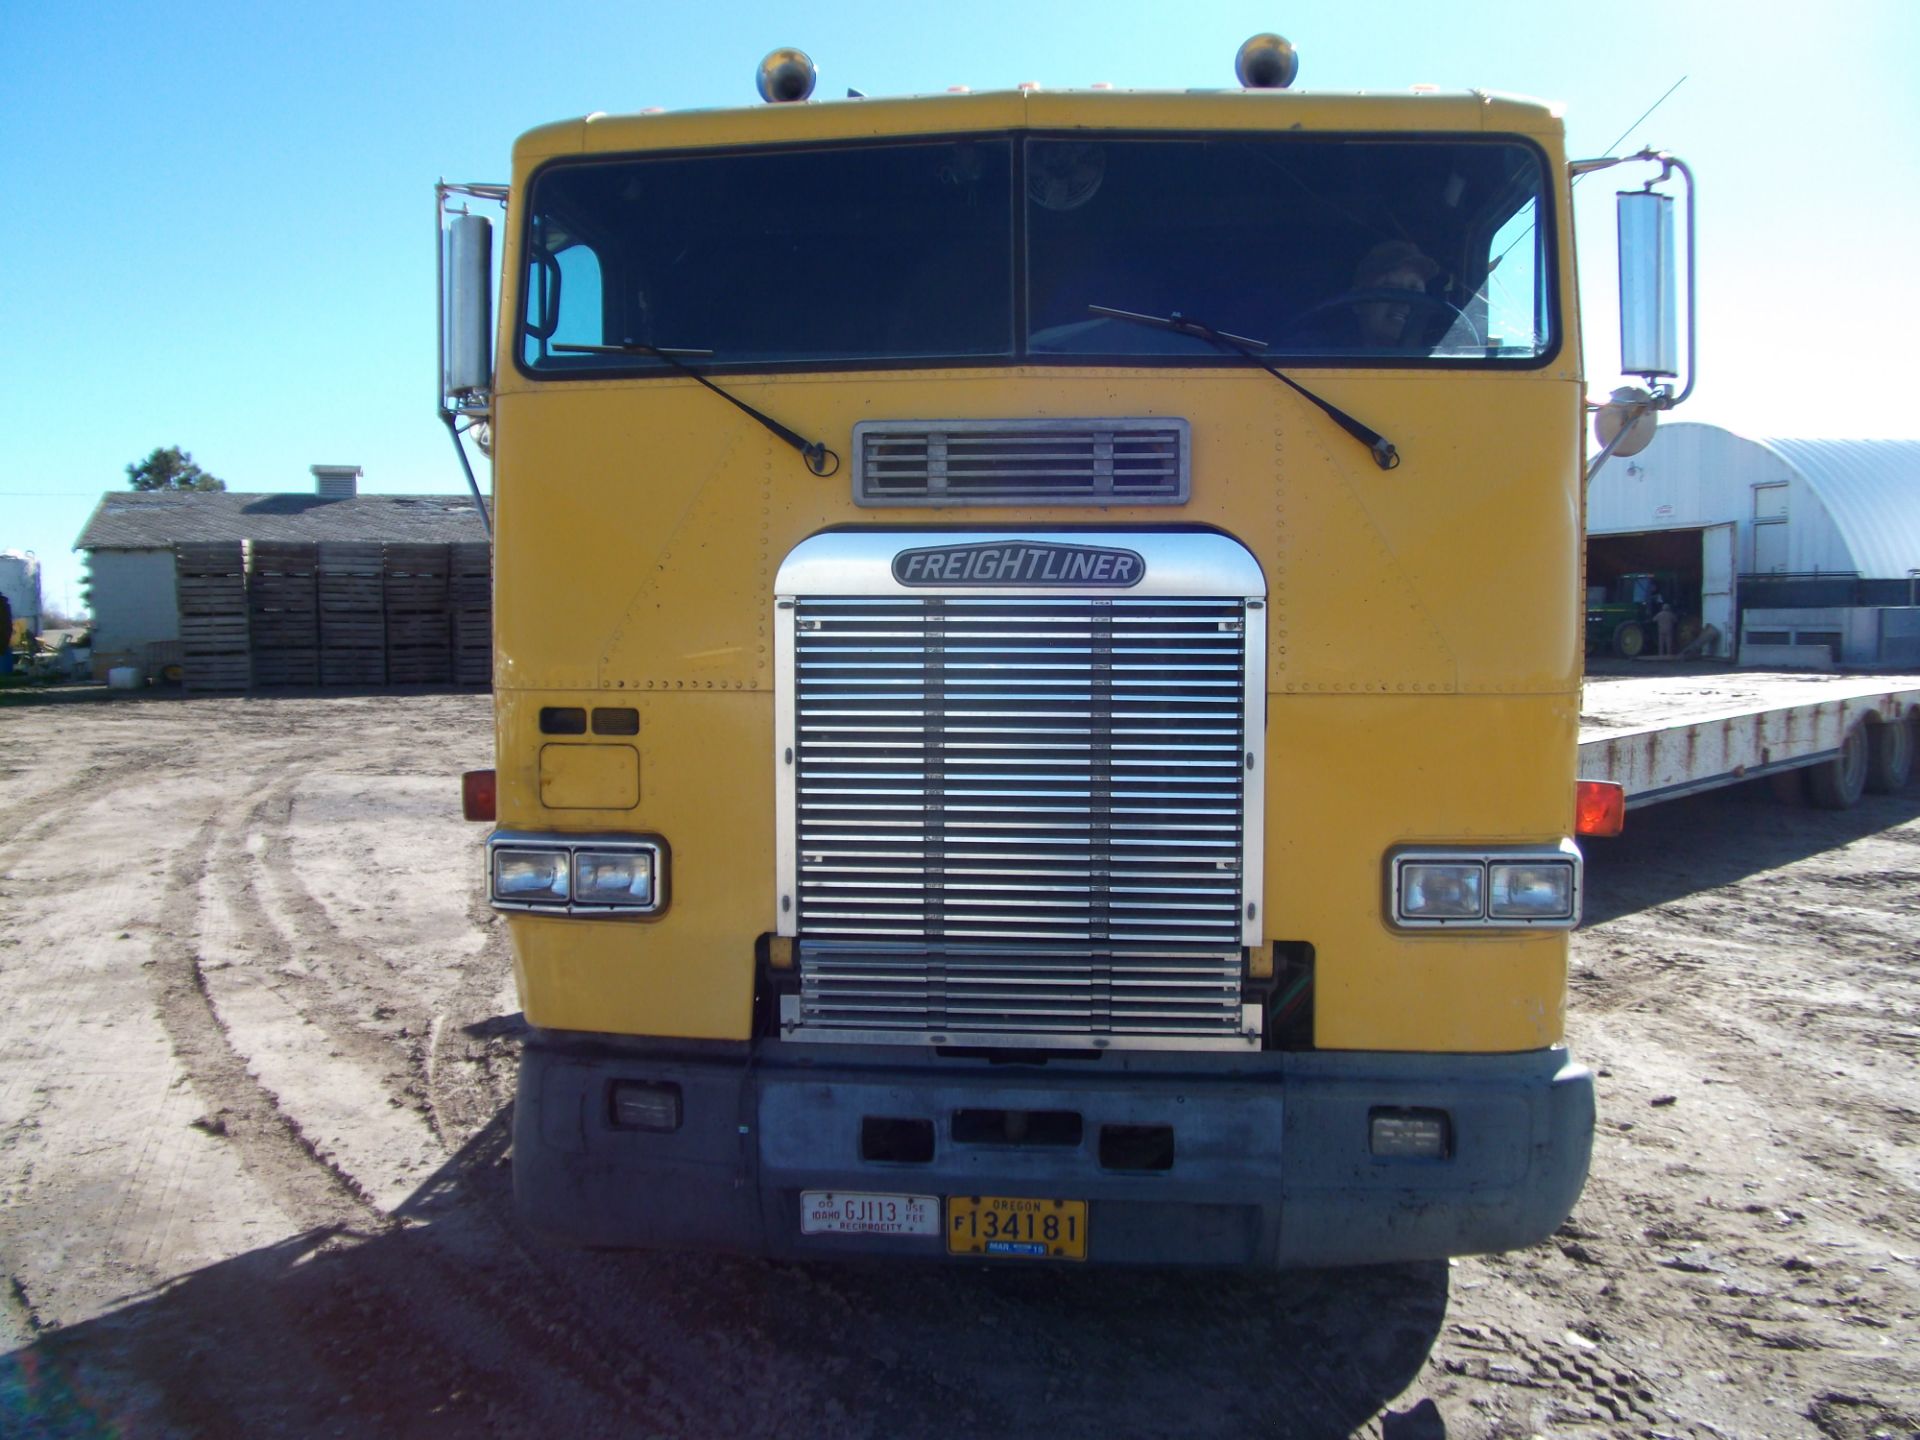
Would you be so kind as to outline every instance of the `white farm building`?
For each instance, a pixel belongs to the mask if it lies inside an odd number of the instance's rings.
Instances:
[[[1722,638],[1712,651],[1748,663],[1820,664],[1891,668],[1920,666],[1920,441],[1876,440],[1750,439],[1717,426],[1685,422],[1663,425],[1643,453],[1608,460],[1588,487],[1587,576],[1590,606],[1633,576],[1652,575],[1676,595],[1685,620],[1714,625]]]

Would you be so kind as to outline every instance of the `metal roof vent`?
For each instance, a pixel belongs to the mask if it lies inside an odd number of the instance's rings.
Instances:
[[[321,498],[334,499],[348,499],[357,497],[357,483],[363,472],[363,467],[344,465],[314,465],[309,468],[316,482],[316,492]]]

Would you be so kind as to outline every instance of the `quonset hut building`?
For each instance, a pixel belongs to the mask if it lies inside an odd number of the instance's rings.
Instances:
[[[1716,654],[1747,664],[1920,669],[1920,440],[1750,439],[1716,425],[1681,422],[1662,426],[1647,449],[1634,457],[1609,459],[1589,485],[1586,562],[1590,598],[1626,576],[1649,573],[1678,576],[1680,594],[1697,598],[1695,618],[1720,630]]]

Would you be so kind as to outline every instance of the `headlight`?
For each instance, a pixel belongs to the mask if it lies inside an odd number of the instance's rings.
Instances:
[[[493,895],[498,899],[528,903],[566,901],[568,897],[568,853],[563,850],[531,850],[500,847],[494,850],[492,859]]]
[[[666,843],[657,837],[592,835],[568,836],[496,831],[488,840],[491,900],[495,908],[602,918],[653,916],[665,909],[668,855]]]
[[[1488,929],[1571,928],[1577,923],[1580,905],[1580,852],[1570,839],[1554,847],[1528,846],[1422,846],[1399,849],[1389,854],[1387,900],[1392,924],[1407,929]]]
[[[1574,906],[1574,868],[1571,862],[1551,861],[1547,862],[1494,862],[1489,867],[1489,917],[1496,919],[1542,920],[1563,920],[1572,917]]]
[[[1399,888],[1400,912],[1402,918],[1416,920],[1478,920],[1484,913],[1483,891],[1486,871],[1482,863],[1408,862],[1401,867]]]
[[[633,905],[644,909],[652,906],[654,859],[652,851],[583,850],[573,852],[573,900],[579,904]]]

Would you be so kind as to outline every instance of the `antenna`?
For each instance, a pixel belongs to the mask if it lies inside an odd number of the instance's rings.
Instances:
[[[1624,141],[1688,79],[1688,75],[1682,74],[1652,105],[1627,127],[1625,131],[1605,148],[1603,154],[1609,155]],[[1577,184],[1586,172],[1575,175],[1572,183]]]

